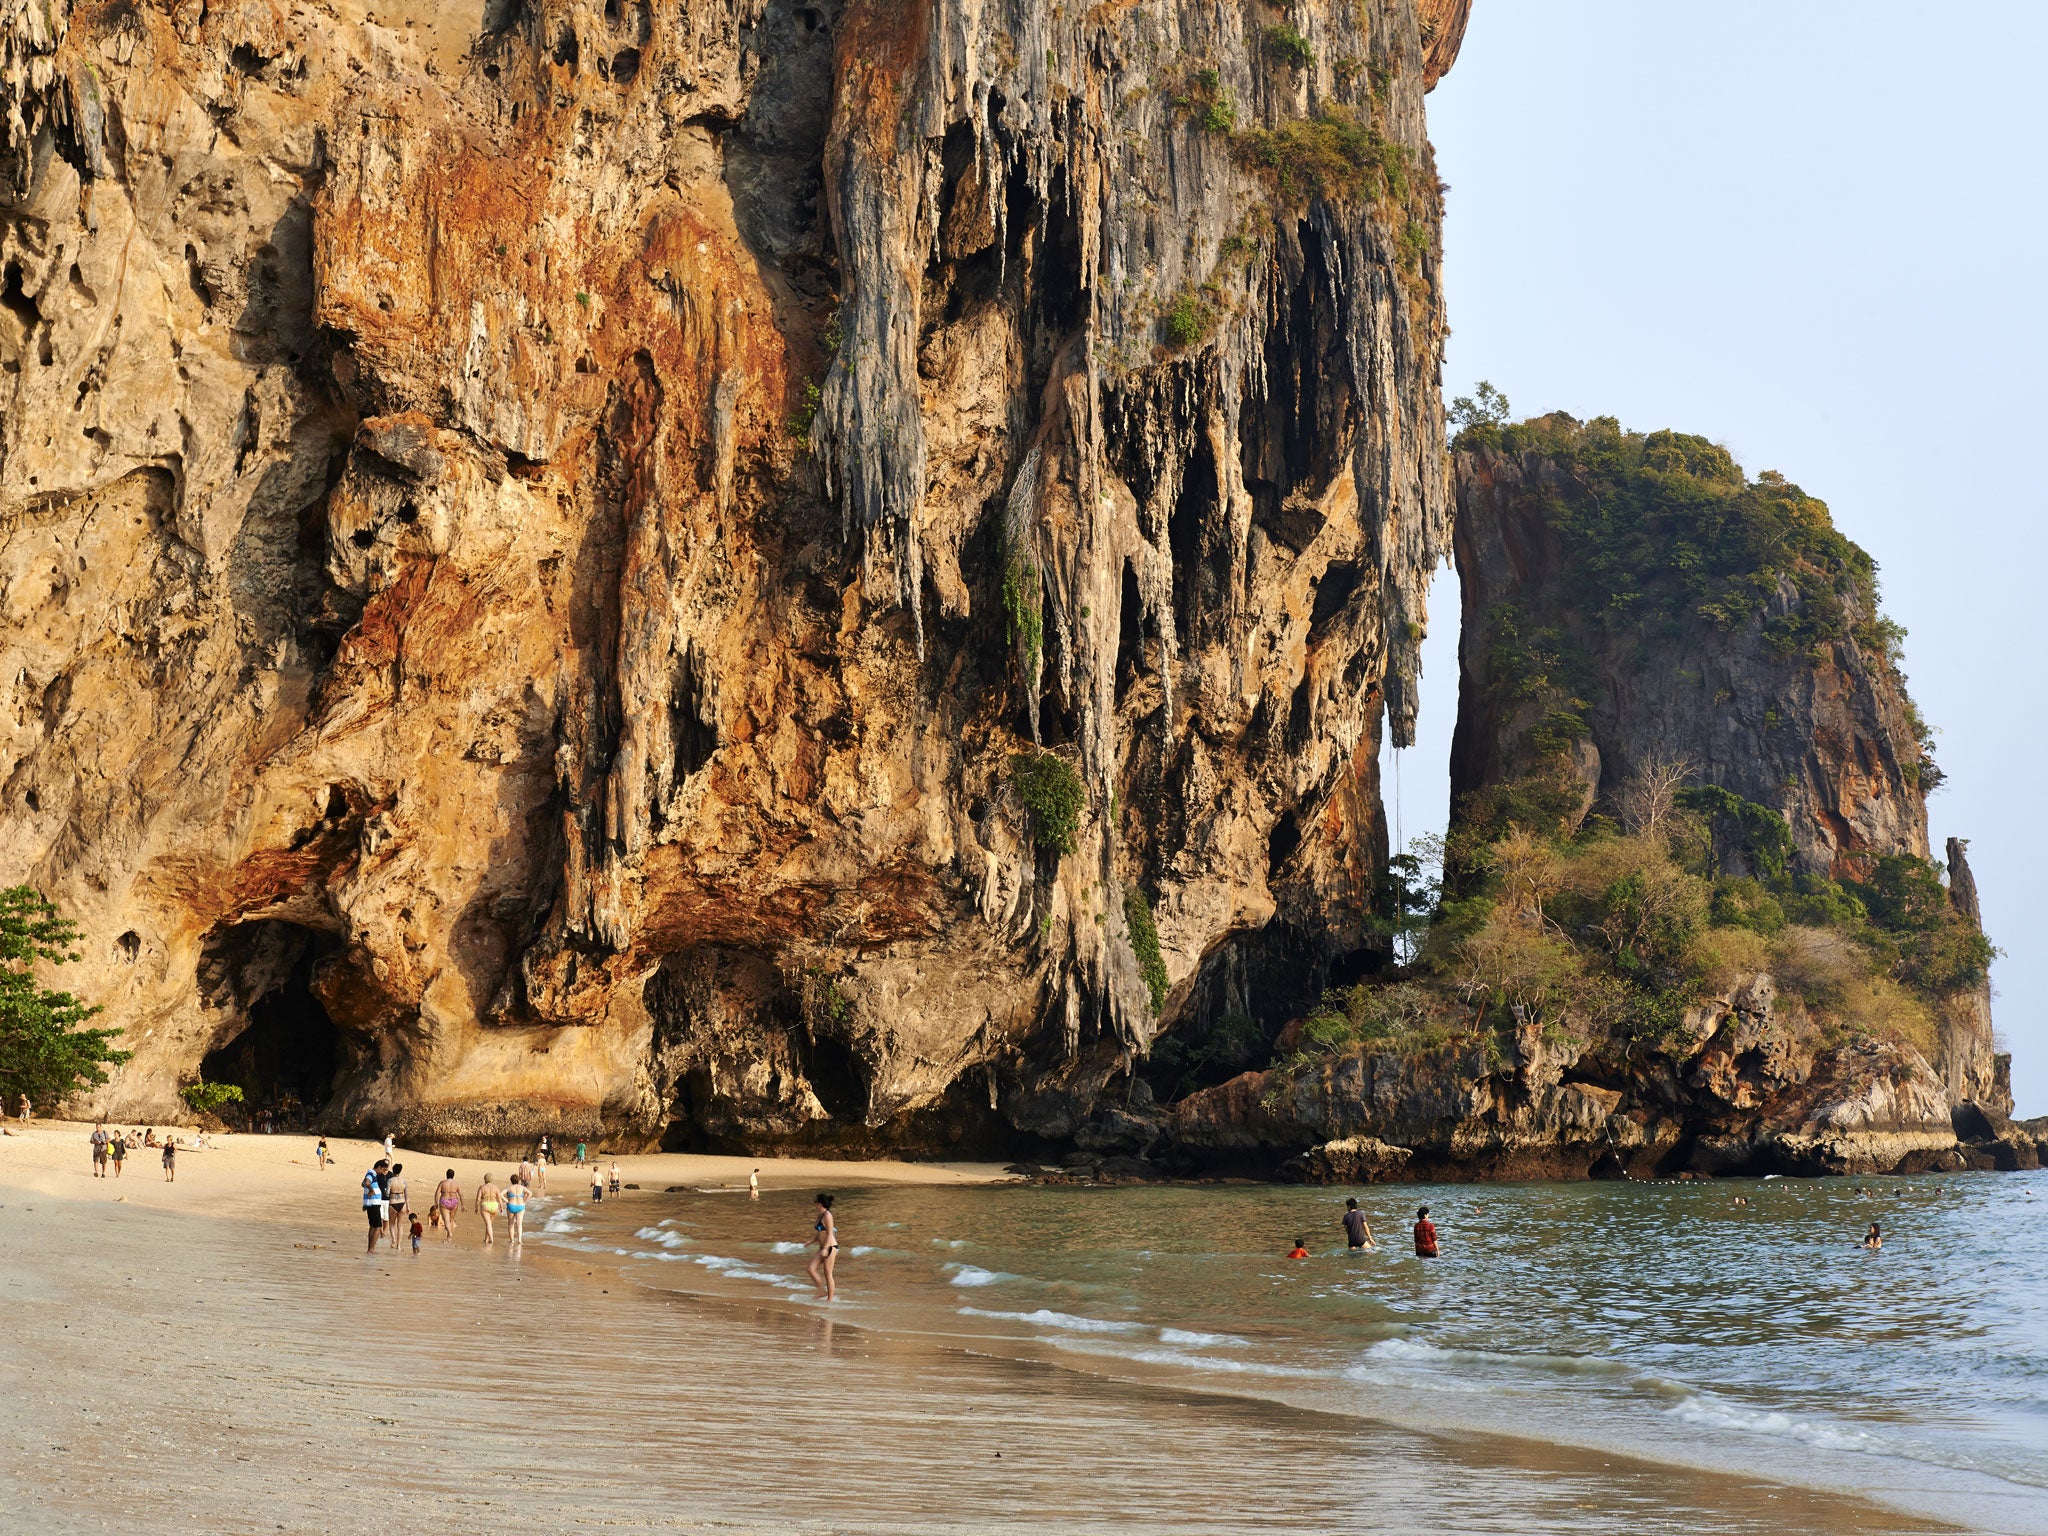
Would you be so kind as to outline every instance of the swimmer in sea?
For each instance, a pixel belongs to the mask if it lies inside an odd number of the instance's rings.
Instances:
[[[1418,1257],[1434,1258],[1438,1256],[1438,1238],[1436,1228],[1429,1218],[1429,1207],[1425,1205],[1419,1208],[1413,1230],[1415,1252]]]
[[[838,1248],[835,1219],[832,1212],[834,1196],[821,1192],[815,1198],[817,1220],[814,1229],[814,1241],[819,1253],[808,1263],[807,1270],[813,1282],[819,1286],[822,1299],[836,1301],[836,1281],[834,1270]]]
[[[1869,1251],[1880,1251],[1882,1246],[1882,1238],[1879,1223],[1872,1222],[1862,1241],[1862,1247]]]
[[[1286,1256],[1289,1260],[1299,1260],[1306,1259],[1310,1256],[1303,1238],[1297,1237],[1293,1247]]]

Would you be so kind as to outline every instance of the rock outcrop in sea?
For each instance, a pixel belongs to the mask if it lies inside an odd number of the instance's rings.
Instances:
[[[1451,552],[1455,497],[1440,394],[1442,196],[1424,126],[1424,95],[1454,62],[1469,0],[1306,0],[1282,12],[1150,0],[1058,7],[1035,0],[456,0],[412,12],[356,0],[17,0],[0,11],[0,880],[36,884],[84,926],[87,950],[69,985],[103,1003],[131,1052],[93,1107],[161,1119],[201,1074],[312,1105],[321,1121],[459,1147],[511,1146],[544,1131],[646,1146],[1200,1150],[1201,1107],[1160,1107],[1159,1044],[1255,1069],[1322,995],[1387,967],[1379,746],[1410,740],[1429,573]],[[1870,669],[1756,671],[1731,650],[1698,697],[1741,691],[1740,736],[1646,677],[1658,724],[1594,722],[1589,794],[1652,746],[1682,748],[1747,802],[1786,793],[1803,868],[1874,850],[1927,852],[1913,735]],[[1761,978],[1699,1019],[1717,1144],[1738,1163],[1792,1089],[1827,1099],[1795,1134],[1867,1122],[1919,1157],[1956,1104],[2003,1116],[1981,986],[1931,1057],[1771,1054]],[[1429,1161],[1427,1126],[1514,1122],[1532,1143],[1627,1145],[1634,1091],[1546,1048],[1518,1062],[1513,1113],[1486,1121],[1502,1070],[1401,1066],[1444,1112],[1359,1116],[1341,1070],[1278,1118],[1217,1112],[1214,1142],[1274,1163],[1346,1138]],[[1466,457],[1461,553],[1503,536],[1533,465]],[[1467,786],[1510,771],[1506,718],[1472,716],[1458,759]],[[1465,577],[1539,590],[1556,571],[1483,558]]]

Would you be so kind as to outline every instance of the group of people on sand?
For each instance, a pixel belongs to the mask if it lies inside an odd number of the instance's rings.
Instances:
[[[161,1165],[165,1182],[175,1182],[178,1138],[168,1133],[160,1142],[153,1128],[130,1132],[117,1129],[110,1132],[105,1121],[96,1124],[89,1137],[94,1178],[121,1177],[129,1152],[145,1148],[159,1148]],[[206,1139],[202,1136],[198,1144],[203,1146]]]
[[[1347,1198],[1340,1224],[1345,1232],[1348,1250],[1354,1252],[1378,1248],[1369,1223],[1356,1198]],[[1430,1207],[1424,1205],[1418,1208],[1412,1234],[1416,1257],[1433,1259],[1439,1256],[1438,1230],[1430,1219]],[[1286,1258],[1296,1260],[1306,1260],[1311,1256],[1304,1237],[1297,1237]]]
[[[504,1217],[509,1248],[516,1251],[523,1246],[525,1213],[536,1198],[536,1186],[545,1178],[536,1164],[525,1159],[502,1186],[487,1172],[472,1196],[466,1196],[454,1168],[448,1167],[429,1197],[424,1215],[412,1204],[403,1164],[380,1156],[362,1177],[361,1192],[367,1227],[366,1253],[374,1253],[382,1241],[395,1249],[408,1238],[413,1252],[418,1253],[429,1230],[438,1229],[444,1242],[452,1242],[458,1220],[467,1207],[482,1223],[484,1246],[495,1246],[499,1217]],[[324,1167],[325,1141],[320,1146]]]

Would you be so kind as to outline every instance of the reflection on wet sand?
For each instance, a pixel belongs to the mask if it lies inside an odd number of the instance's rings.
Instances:
[[[1328,1532],[1532,1532],[1863,1533],[1930,1529],[1841,1499],[1504,1439],[1417,1433],[1270,1403],[1090,1375],[1042,1361],[993,1358],[968,1348],[898,1339],[785,1304],[759,1306],[648,1290],[595,1263],[530,1247],[524,1260],[460,1250],[364,1259],[326,1223],[250,1223],[9,1193],[0,1207],[0,1292],[13,1319],[34,1318],[33,1345],[0,1359],[0,1493],[25,1530],[56,1533],[177,1529],[362,1534],[399,1528],[506,1533],[576,1530],[1235,1531],[1281,1524]]]

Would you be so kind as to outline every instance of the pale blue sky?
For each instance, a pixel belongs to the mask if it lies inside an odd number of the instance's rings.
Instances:
[[[1968,836],[1991,936],[2007,953],[1994,972],[1997,1025],[2012,1051],[2020,1114],[2048,1113],[2048,965],[2035,942],[2048,849],[2036,786],[2048,753],[2041,717],[2048,624],[2037,586],[2048,572],[2048,463],[2038,454],[2048,323],[2041,250],[2048,114],[2039,74],[2048,50],[2048,5],[1993,0],[1968,8],[1886,0],[1477,0],[1460,61],[1430,99],[1430,123],[1448,193],[1446,276],[1452,326],[1446,396],[1490,378],[1523,416],[1554,408],[1701,433],[1727,444],[1750,472],[1776,468],[1831,505],[1838,526],[1877,557],[1887,610],[1910,630],[1905,664],[1949,779],[1931,800],[1934,837]],[[1422,737],[1402,763],[1406,833],[1442,826],[1455,687],[1455,586],[1440,577],[1425,660]]]

